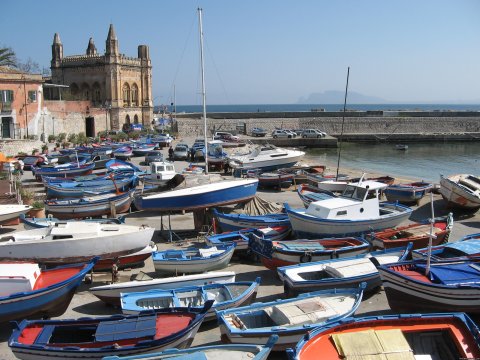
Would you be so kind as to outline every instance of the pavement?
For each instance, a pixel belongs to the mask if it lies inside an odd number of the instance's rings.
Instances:
[[[179,237],[173,236],[174,242],[169,242],[169,233],[160,227],[162,220],[160,215],[149,212],[133,212],[126,215],[126,223],[133,225],[145,224],[156,229],[153,240],[158,246],[159,250],[175,247],[183,247],[203,241],[201,237],[195,236],[193,217],[191,213],[172,215],[170,219],[171,228]],[[283,297],[283,285],[273,272],[265,268],[259,263],[233,258],[227,269],[236,272],[236,281],[253,281],[256,277],[260,276],[262,280],[257,297],[257,301],[265,302],[274,300]],[[79,288],[65,314],[60,317],[64,319],[91,316],[99,316],[116,314],[121,311],[117,308],[108,306],[89,293],[88,289],[93,286],[103,285],[112,281],[111,273],[95,273],[91,284],[82,284]],[[480,225],[480,214],[460,214],[454,213],[455,222],[449,241],[455,241],[465,235],[478,232]],[[378,292],[363,300],[361,305],[356,314],[361,315],[377,315],[391,313],[383,289],[379,289]],[[303,207],[302,203],[294,188],[279,190],[259,190],[258,195],[267,201],[287,202],[293,207]],[[193,345],[220,344],[220,332],[215,321],[203,325],[194,340]],[[15,359],[7,344],[11,331],[9,324],[0,324],[0,359]],[[128,281],[133,276],[142,271],[153,277],[159,277],[155,273],[152,261],[148,259],[143,267],[119,271],[119,281]],[[429,197],[425,197],[418,206],[414,206],[410,220],[422,220],[431,216],[431,206]],[[433,202],[435,216],[447,215],[449,210],[445,208],[445,204],[439,195],[433,195]],[[0,228],[2,235],[23,228],[19,225]],[[272,353],[269,359],[281,359],[286,358],[284,353]],[[181,171],[189,163],[183,162],[175,162],[177,171]],[[134,158],[133,162],[141,165],[142,158]],[[23,178],[27,179],[31,177],[30,172],[26,172]],[[163,225],[168,224],[168,218],[163,217]],[[165,157],[168,149],[164,148]]]

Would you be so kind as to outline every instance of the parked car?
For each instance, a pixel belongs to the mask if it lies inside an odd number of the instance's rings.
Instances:
[[[149,151],[145,156],[145,160],[144,161],[147,166],[148,164],[149,166],[150,162],[163,161],[164,159],[163,154],[158,150],[151,150],[153,151]]]
[[[291,132],[291,131],[279,129],[277,129],[272,132],[272,137],[275,138],[295,138],[296,136],[297,135]]]
[[[327,136],[325,135],[327,134],[316,129],[305,129],[302,133],[302,138],[319,138]]]
[[[251,134],[252,136],[257,137],[265,137],[267,135],[267,131],[265,129],[261,128],[258,128],[256,127],[252,129]]]
[[[217,131],[214,135],[214,140],[221,140],[234,141],[238,141],[240,137],[236,136],[235,136],[229,132],[225,132]]]
[[[188,146],[182,145],[176,145],[175,149],[174,150],[174,160],[187,160],[189,155],[189,150]]]

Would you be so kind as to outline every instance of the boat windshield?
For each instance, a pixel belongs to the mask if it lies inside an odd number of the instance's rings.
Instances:
[[[361,201],[363,200],[368,189],[360,187],[348,185],[347,186],[341,196],[345,198],[348,198],[357,200]]]

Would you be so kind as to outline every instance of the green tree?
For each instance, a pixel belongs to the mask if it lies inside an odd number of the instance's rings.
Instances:
[[[15,67],[17,62],[16,61],[16,57],[14,51],[10,48],[8,48],[0,47],[0,66],[6,66]]]

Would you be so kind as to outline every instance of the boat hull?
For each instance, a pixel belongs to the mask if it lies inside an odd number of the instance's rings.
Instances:
[[[20,215],[25,214],[30,211],[33,207],[26,205],[0,205],[0,224],[19,217]]]
[[[458,208],[468,210],[478,210],[480,207],[480,194],[478,189],[474,190],[462,186],[458,183],[462,177],[471,175],[465,175],[456,175],[448,177],[441,177],[440,184],[440,193],[443,198],[447,203],[447,207]],[[480,184],[476,186],[480,188]],[[479,178],[473,177],[477,180]]]
[[[18,293],[14,296],[0,297],[0,323],[16,320],[50,317],[54,317],[62,315],[67,309],[76,290],[88,272],[93,268],[95,261],[90,261],[90,264],[78,264],[62,266],[63,267],[43,271],[55,273],[53,272],[63,271],[72,272],[72,276],[68,279],[59,283],[52,284],[46,288],[23,293]]]
[[[428,183],[418,182],[420,183],[402,184],[391,185],[384,190],[384,194],[389,202],[396,202],[396,201],[407,204],[415,203],[418,204],[423,197],[432,189],[433,185]]]
[[[374,218],[362,220],[346,220],[324,219],[305,214],[305,211],[300,211],[287,208],[287,212],[294,232],[300,238],[312,238],[337,236],[354,235],[362,234],[374,230],[378,230],[397,226],[402,222],[408,219],[412,211],[410,208],[397,204],[383,203],[379,206],[383,211],[387,210],[388,214]]]
[[[278,226],[290,226],[290,221],[287,214],[276,214],[253,216],[241,214],[226,214],[219,212],[215,209],[213,211],[216,219],[218,222],[223,232],[236,231],[249,228],[275,227]]]

